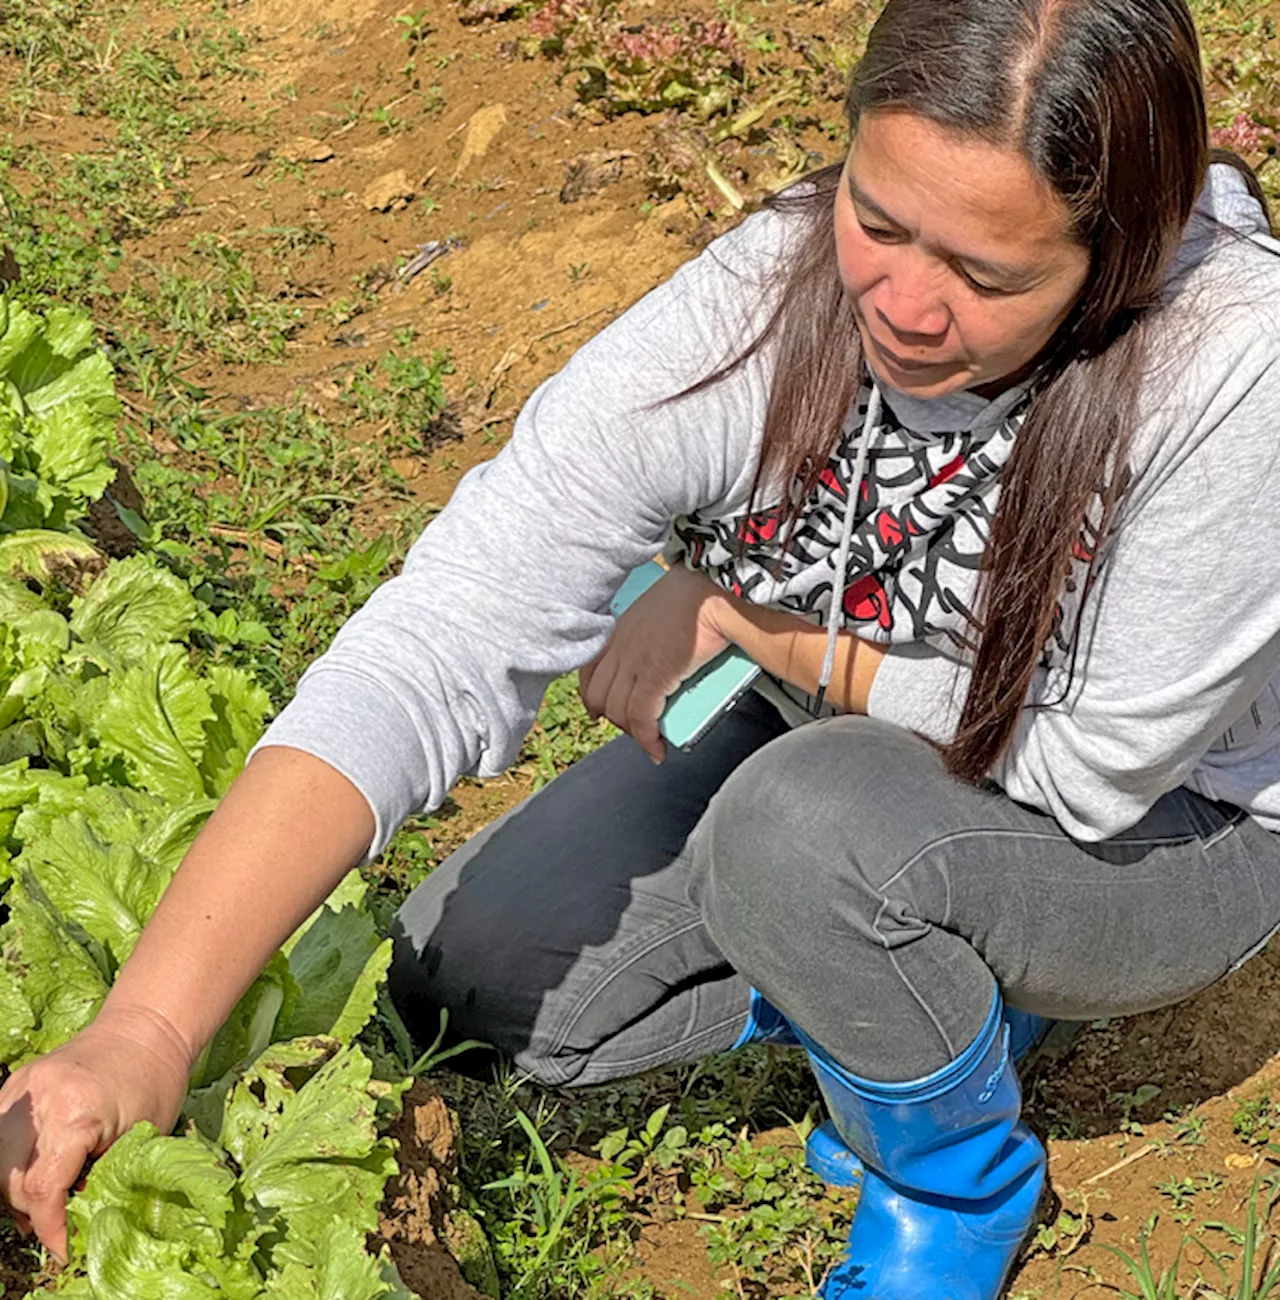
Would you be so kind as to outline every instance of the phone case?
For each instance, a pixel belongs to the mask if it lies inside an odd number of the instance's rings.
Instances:
[[[669,743],[686,750],[695,745],[718,719],[731,709],[759,676],[761,669],[736,647],[728,647],[686,681],[670,696],[659,722],[660,732]],[[616,617],[651,586],[663,576],[666,569],[652,561],[629,573],[611,603],[610,610]]]

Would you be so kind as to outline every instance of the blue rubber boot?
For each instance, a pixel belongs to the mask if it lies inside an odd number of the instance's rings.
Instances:
[[[1034,1054],[1057,1025],[1061,1022],[1006,1006],[1003,1014],[1010,1031],[1010,1055],[1015,1063],[1021,1063]]]
[[[754,1044],[767,1044],[779,1046],[799,1046],[800,1042],[790,1024],[780,1011],[769,1002],[753,987],[750,991],[750,1001],[747,1023],[731,1050]]]
[[[822,1048],[800,1033],[838,1133],[848,1150],[863,1161],[860,1195],[844,1260],[829,1275],[821,1295],[827,1300],[997,1300],[1023,1240],[1033,1223],[1044,1179],[1045,1153],[1041,1143],[1020,1120],[1021,1092],[1010,1054],[1011,1031],[997,993],[983,1031],[957,1059],[924,1080],[888,1084],[859,1079],[832,1060]]]
[[[841,1139],[832,1121],[827,1120],[813,1130],[806,1141],[806,1162],[812,1171],[829,1184],[841,1187],[854,1187],[861,1181],[862,1162]],[[1005,1006],[1004,1018],[1009,1027],[1011,1057],[1016,1065],[1035,1055],[1055,1028],[1064,1023]]]

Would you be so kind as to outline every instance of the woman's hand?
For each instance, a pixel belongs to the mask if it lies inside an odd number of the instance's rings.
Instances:
[[[105,1008],[96,1020],[68,1043],[14,1073],[0,1090],[0,1190],[24,1233],[33,1229],[45,1246],[65,1262],[67,1255],[66,1203],[69,1192],[79,1181],[87,1158],[101,1154],[136,1122],[149,1119],[164,1134],[174,1126],[185,1095],[192,1061],[178,1034],[160,1017],[149,1011]]]
[[[580,691],[585,706],[594,718],[602,715],[632,736],[657,764],[665,757],[665,750],[658,723],[669,694],[728,645],[727,638],[718,630],[717,617],[731,598],[703,576],[678,566],[667,573],[622,614],[610,639],[601,652],[580,672]]]

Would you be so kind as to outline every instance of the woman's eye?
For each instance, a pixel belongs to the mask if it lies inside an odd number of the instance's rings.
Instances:
[[[879,242],[895,242],[898,238],[898,234],[893,229],[870,225],[860,219],[859,224],[863,232],[869,237]]]
[[[959,272],[962,278],[969,287],[979,294],[985,296],[1004,296],[1008,291],[996,286],[989,285],[977,280],[961,266]]]

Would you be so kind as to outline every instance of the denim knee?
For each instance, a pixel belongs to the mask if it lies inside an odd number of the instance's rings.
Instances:
[[[525,1075],[546,1086],[571,1086],[593,1066],[597,1032],[588,995],[593,970],[571,959],[554,933],[528,924],[528,913],[502,903],[492,892],[455,887],[430,877],[404,902],[392,925],[393,955],[388,977],[389,994],[419,1048],[433,1041],[440,1029],[442,1011],[448,1013],[445,1046],[470,1038],[495,1048]],[[495,1057],[489,1053],[462,1058],[479,1077],[487,1077]]]
[[[903,878],[895,881],[891,898],[885,891],[890,850],[876,824],[891,812],[885,786],[909,771],[936,764],[936,757],[924,742],[898,728],[863,717],[843,716],[806,725],[764,747],[738,768],[719,791],[694,835],[691,894],[711,935],[733,965],[766,994],[787,984],[799,944],[866,943],[883,950],[885,940],[876,930],[887,909],[900,936],[923,929],[917,905],[934,907],[935,882]],[[915,898],[921,885],[929,898]]]
[[[522,961],[517,928],[504,922],[501,910],[472,890],[446,887],[444,881],[429,878],[405,900],[389,931],[394,945],[387,986],[397,1009],[418,1045],[430,1044],[439,1032],[442,1011],[448,1014],[448,1042],[470,1037],[493,1046],[510,1055],[523,1051],[529,1041],[534,1007],[518,975]]]

